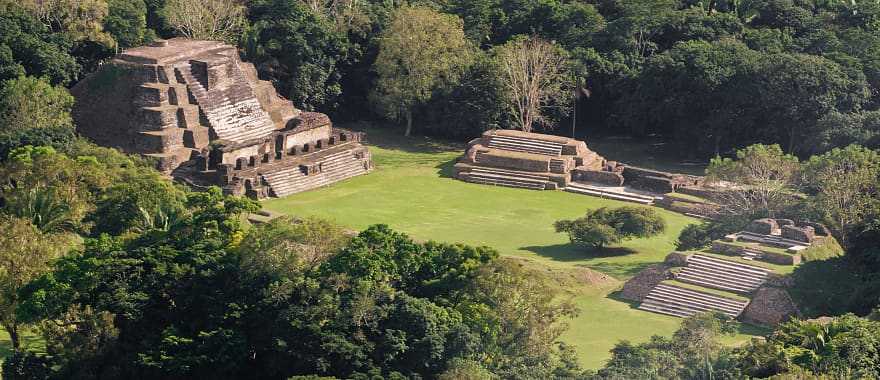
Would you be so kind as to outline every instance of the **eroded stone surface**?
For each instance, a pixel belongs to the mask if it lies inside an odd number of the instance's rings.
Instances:
[[[372,169],[369,152],[360,143],[364,134],[334,128],[325,114],[298,111],[290,101],[279,96],[270,82],[259,80],[254,65],[240,60],[236,47],[218,42],[176,38],[128,50],[79,83],[72,89],[76,102],[73,113],[80,133],[99,144],[156,158],[158,169],[196,186],[221,185],[227,193],[249,195],[254,197],[281,196],[322,186]]]

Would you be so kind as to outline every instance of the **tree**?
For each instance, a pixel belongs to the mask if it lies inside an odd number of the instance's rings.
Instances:
[[[815,197],[810,200],[814,208],[824,215],[838,233],[844,246],[848,243],[849,231],[867,215],[878,208],[878,180],[880,180],[880,153],[855,145],[851,145],[843,149],[836,148],[822,155],[811,157],[803,166],[805,184],[810,192],[815,192]]]
[[[508,111],[519,129],[529,133],[535,127],[552,128],[554,120],[548,117],[548,109],[558,108],[562,114],[567,114],[571,105],[571,85],[572,75],[565,50],[550,42],[536,37],[516,39],[500,47],[496,53],[505,94],[504,98]]]
[[[25,75],[44,77],[51,83],[55,85],[64,85],[77,78],[81,68],[74,58],[68,52],[68,46],[64,41],[50,31],[39,19],[16,3],[9,1],[1,1],[0,6],[0,23],[3,31],[0,35],[0,80],[12,79]]]
[[[74,41],[93,41],[109,47],[113,44],[112,37],[103,30],[102,22],[108,11],[108,3],[104,0],[27,0],[21,3],[55,32],[63,33]]]
[[[706,172],[708,182],[721,190],[717,200],[724,213],[747,218],[773,217],[791,203],[793,194],[793,181],[797,178],[798,166],[798,158],[784,153],[779,145],[764,145],[756,144],[737,151],[735,159],[717,157],[711,160]]]
[[[0,85],[0,132],[4,133],[34,128],[73,128],[73,123],[70,113],[74,100],[67,90],[62,87],[54,87],[42,79],[33,77],[21,77],[4,81]]]
[[[163,10],[165,21],[180,35],[188,38],[206,40],[216,40],[230,42],[234,42],[238,40],[246,25],[245,8],[237,2],[233,0],[167,0]]]
[[[464,35],[462,23],[456,16],[446,15],[425,7],[406,7],[400,8],[394,13],[392,21],[380,38],[379,52],[374,65],[374,69],[378,76],[375,91],[372,95],[373,102],[380,112],[389,118],[406,120],[405,136],[409,136],[412,131],[413,109],[431,99],[433,91],[448,84],[456,82],[471,60],[471,47]]]
[[[326,220],[314,217],[299,220],[289,217],[279,217],[265,224],[257,226],[250,231],[238,248],[243,261],[242,266],[248,272],[270,273],[278,271],[301,270],[313,270],[348,244],[349,238],[342,227]]]
[[[16,309],[19,303],[18,291],[26,284],[49,270],[51,260],[59,256],[68,244],[61,236],[42,233],[37,227],[31,224],[29,220],[0,215],[0,322],[9,335],[14,350],[20,350],[20,327],[22,323],[16,316]]]
[[[139,46],[150,41],[155,38],[155,32],[147,27],[147,7],[143,0],[108,0],[108,14],[103,20],[103,27],[114,39],[117,47],[124,48]]]
[[[618,343],[611,351],[612,357],[603,368],[598,371],[596,379],[615,379],[628,378],[651,379],[707,379],[716,378],[715,369],[727,353],[719,341],[722,336],[734,333],[737,327],[737,323],[724,314],[717,312],[708,312],[694,315],[683,320],[671,339],[654,335],[649,342],[634,345],[626,341]],[[741,376],[717,376],[717,378],[741,378]]]
[[[338,105],[342,91],[342,67],[347,64],[352,47],[347,44],[346,35],[337,29],[335,25],[324,17],[311,11],[301,1],[275,0],[261,0],[252,2],[249,6],[248,16],[252,26],[245,35],[244,42],[245,56],[256,64],[261,76],[275,82],[279,92],[292,100],[297,106],[309,111],[321,110],[327,112],[334,110]]]
[[[556,232],[564,232],[568,233],[570,240],[573,244],[585,245],[598,248],[630,238],[653,236],[663,232],[666,227],[665,220],[654,210],[649,208],[625,206],[613,209],[602,208],[588,211],[586,216],[573,220],[558,220],[554,225]]]

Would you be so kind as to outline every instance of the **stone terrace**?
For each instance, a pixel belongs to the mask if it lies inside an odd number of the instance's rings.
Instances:
[[[76,99],[74,114],[80,133],[98,143],[156,158],[158,169],[195,186],[221,185],[228,194],[247,194],[254,197],[281,196],[325,185],[369,171],[372,167],[369,152],[360,143],[362,135],[334,128],[327,115],[299,111],[287,100],[278,95],[270,82],[259,79],[254,65],[240,61],[236,47],[218,42],[177,38],[127,50],[71,89]]]

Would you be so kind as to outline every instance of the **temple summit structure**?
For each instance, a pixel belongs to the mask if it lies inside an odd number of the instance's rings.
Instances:
[[[125,51],[71,89],[76,99],[73,113],[79,133],[99,144],[155,158],[158,169],[196,187],[219,185],[227,194],[246,195],[254,198],[279,197],[323,186],[370,171],[372,167],[370,152],[361,143],[365,134],[336,128],[324,113],[298,111],[291,102],[278,95],[270,82],[259,79],[254,64],[241,61],[236,47],[220,42],[176,38]]]

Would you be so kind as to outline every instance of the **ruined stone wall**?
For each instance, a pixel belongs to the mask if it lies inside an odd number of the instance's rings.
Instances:
[[[137,133],[141,121],[136,106],[132,100],[136,98],[137,83],[144,74],[138,72],[139,67],[135,65],[115,65],[104,67],[95,74],[85,78],[72,88],[71,92],[75,99],[72,115],[76,122],[78,132],[99,145],[117,148],[123,151],[141,153],[138,148]]]
[[[622,298],[627,300],[641,302],[656,285],[663,281],[671,278],[670,266],[665,264],[654,264],[644,269],[625,283],[620,294]]]
[[[755,324],[770,326],[774,326],[789,319],[789,318],[799,316],[799,311],[794,301],[785,289],[781,288],[767,286],[763,286],[755,292],[750,302],[744,311],[739,317],[742,321]]]
[[[289,135],[286,138],[285,147],[296,147],[301,148],[304,144],[313,143],[318,140],[330,138],[332,127],[328,125],[323,126],[303,131],[295,134]]]
[[[478,163],[487,166],[537,172],[550,172],[550,156],[509,151],[487,148],[486,151],[481,151],[478,156]]]
[[[611,186],[623,186],[624,182],[623,176],[619,173],[607,171],[587,170],[575,169],[572,173],[573,180],[593,182]]]

